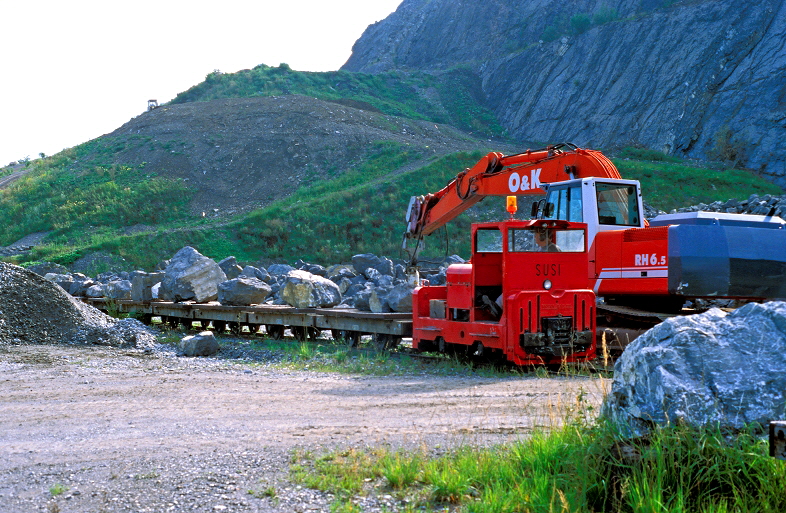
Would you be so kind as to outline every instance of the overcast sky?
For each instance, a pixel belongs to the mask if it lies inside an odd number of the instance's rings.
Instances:
[[[283,62],[301,71],[327,71],[339,69],[351,55],[351,48],[367,26],[388,16],[403,0],[225,0],[218,2],[195,0],[134,0],[0,0],[0,94],[0,166],[27,156],[37,159],[40,152],[50,155],[114,130],[146,109],[148,98],[162,103],[203,80],[214,69],[231,72],[264,64],[275,66]]]

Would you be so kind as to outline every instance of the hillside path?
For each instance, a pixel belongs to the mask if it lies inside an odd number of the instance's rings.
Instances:
[[[34,169],[31,167],[19,169],[20,166],[15,166],[14,169],[18,169],[7,176],[0,177],[0,190],[7,187],[14,182]]]

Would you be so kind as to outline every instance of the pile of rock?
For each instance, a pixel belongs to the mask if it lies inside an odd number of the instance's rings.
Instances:
[[[396,312],[411,312],[413,283],[406,274],[404,262],[369,254],[359,254],[352,257],[351,263],[334,265],[326,268],[320,265],[299,261],[295,265],[275,264],[267,267],[249,265],[241,266],[233,256],[217,262],[201,254],[192,247],[184,247],[169,260],[160,264],[162,270],[150,273],[139,271],[100,274],[93,279],[80,273],[71,273],[61,266],[42,264],[31,268],[73,296],[144,301],[154,300],[203,303],[215,301],[225,305],[246,306],[261,304],[289,305],[300,308],[330,307],[351,308],[379,313]],[[464,263],[463,259],[454,255],[439,263],[435,271],[423,276],[432,284],[444,284],[447,266],[453,263]]]
[[[151,330],[135,319],[117,320],[75,299],[52,282],[29,270],[13,265],[0,262],[0,344],[94,344],[129,347],[153,348],[157,342]]]
[[[776,216],[786,219],[786,195],[776,196],[767,194],[761,197],[753,193],[747,200],[730,199],[724,202],[717,201],[710,204],[700,203],[696,205],[673,210],[669,213],[678,213],[704,211],[715,212],[730,213],[749,214],[767,216]]]

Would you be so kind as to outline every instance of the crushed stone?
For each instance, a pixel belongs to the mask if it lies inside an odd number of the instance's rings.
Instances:
[[[133,347],[152,350],[158,345],[154,330],[134,319],[115,319],[73,298],[59,286],[22,267],[0,262],[0,345],[15,344],[57,344],[80,345],[104,345],[127,348]]]

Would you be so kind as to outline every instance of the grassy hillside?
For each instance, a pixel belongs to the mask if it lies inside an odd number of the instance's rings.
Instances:
[[[123,257],[134,266],[149,269],[187,244],[216,259],[232,255],[243,261],[293,261],[299,258],[325,264],[348,260],[354,254],[364,252],[399,256],[404,213],[410,196],[436,191],[445,185],[456,173],[474,163],[483,153],[457,153],[443,157],[425,157],[419,150],[396,144],[380,142],[372,147],[362,164],[327,181],[299,189],[288,198],[230,220],[197,219],[187,214],[188,184],[145,175],[143,170],[121,168],[74,172],[63,164],[83,151],[79,148],[35,164],[36,171],[0,193],[0,216],[14,220],[0,228],[1,239],[7,244],[18,236],[41,231],[52,231],[47,244],[36,248],[28,255],[12,258],[17,262],[49,260],[67,264],[100,249]],[[745,171],[698,168],[679,162],[638,160],[627,157],[615,159],[624,177],[641,179],[646,201],[664,210],[696,203],[747,197],[751,194],[780,193],[780,189]],[[425,258],[455,253],[469,255],[468,226],[473,220],[505,217],[503,204],[489,199],[448,225],[447,229],[429,237]],[[124,227],[138,223],[150,226],[148,231],[126,235]]]
[[[783,190],[750,171],[713,166],[704,165],[670,156],[654,151],[631,148],[624,148],[618,158],[612,159],[623,178],[639,180],[642,185],[642,193],[645,201],[652,206],[666,211],[681,207],[731,199],[747,199],[750,194],[764,194],[783,195]]]
[[[120,228],[142,223],[156,225],[172,222],[184,216],[190,197],[189,190],[182,181],[163,178],[145,172],[144,166],[102,165],[95,161],[79,161],[98,143],[90,142],[62,152],[53,157],[34,161],[29,164],[33,169],[6,189],[0,190],[0,216],[4,221],[0,230],[0,244],[8,244],[30,233],[48,231],[67,242],[75,243],[87,233],[113,233]]]
[[[207,75],[205,81],[178,95],[170,104],[205,101],[228,98],[298,94],[341,103],[349,106],[417,120],[424,120],[451,125],[473,134],[488,136],[504,136],[504,131],[491,111],[482,105],[481,90],[474,74],[457,69],[439,74],[429,74],[422,72],[392,72],[373,75],[343,71],[329,72],[303,72],[291,70],[285,63],[277,67],[260,65],[252,69],[229,74],[216,71]]]

